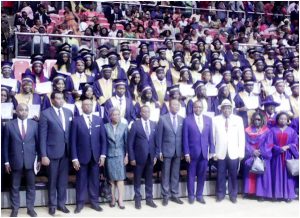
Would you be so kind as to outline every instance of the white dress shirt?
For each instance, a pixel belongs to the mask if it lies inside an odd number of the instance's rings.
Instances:
[[[59,108],[57,108],[53,106],[53,108],[55,111],[59,119],[59,115],[58,110],[60,110],[61,115],[62,117],[62,122],[63,120],[62,124],[64,132],[65,130],[65,118],[63,108],[57,109]]]
[[[199,116],[195,114],[194,113],[194,117],[197,125],[200,132],[201,133],[202,133],[203,127],[203,116],[201,113]]]
[[[146,123],[148,126],[149,134],[149,136],[151,132],[149,119],[147,120],[143,120],[145,119],[141,118],[142,124],[145,132],[147,135],[146,127]]]
[[[93,117],[92,113],[90,114],[88,114],[82,113],[83,117],[88,128],[89,130],[90,125],[89,127],[89,122],[91,121],[92,123],[92,115]],[[90,121],[89,120],[90,117]]]
[[[17,117],[18,125],[19,129],[21,134],[22,134],[22,120],[18,118]],[[25,134],[27,131],[27,119],[23,120],[24,124]]]

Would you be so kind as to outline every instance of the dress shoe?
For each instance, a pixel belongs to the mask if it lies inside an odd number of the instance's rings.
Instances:
[[[148,200],[147,202],[146,200],[146,205],[147,205],[153,208],[157,208],[157,205],[152,201],[154,200]]]
[[[262,202],[264,201],[264,198],[262,197],[258,197],[257,201]]]
[[[18,215],[18,210],[12,210],[10,216],[11,217],[17,217]]]
[[[224,197],[217,197],[216,200],[216,202],[220,202],[224,200]]]
[[[237,199],[234,197],[230,197],[230,201],[235,204],[236,202],[237,204]]]
[[[182,202],[178,197],[171,197],[170,200],[178,204],[183,204],[183,200]]]
[[[67,207],[63,206],[65,207],[58,207],[57,210],[62,212],[65,213],[69,213],[70,212]]]
[[[162,203],[163,206],[167,206],[168,204],[168,199],[167,198],[163,198]]]
[[[293,200],[291,199],[286,199],[285,202],[287,203],[289,203]]]
[[[55,214],[55,208],[49,208],[49,214],[52,216],[56,215]]]
[[[74,211],[75,215],[76,214],[80,213],[84,206],[82,205],[77,205]]]
[[[189,204],[193,204],[195,200],[195,198],[188,198],[188,200]]]
[[[125,210],[125,206],[120,204],[118,201],[118,207],[123,210],[124,208]]]
[[[115,202],[113,203],[114,202],[110,202],[109,205],[111,208],[115,207]]]
[[[37,213],[32,209],[31,210],[27,210],[27,214],[31,217],[37,217]]]
[[[141,209],[141,201],[135,201],[135,208],[137,209]]]
[[[91,206],[92,210],[93,209],[100,212],[101,211],[103,210],[99,205],[93,204]]]
[[[206,204],[206,203],[203,197],[199,198],[197,198],[196,201],[202,204]]]

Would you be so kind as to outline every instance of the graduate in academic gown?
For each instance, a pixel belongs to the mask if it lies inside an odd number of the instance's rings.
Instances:
[[[119,64],[122,69],[124,69],[124,73],[125,71],[126,75],[128,75],[128,71],[130,67],[131,61],[131,49],[127,48],[122,48],[121,51],[121,55],[120,59]]]
[[[94,82],[94,93],[96,97],[99,104],[102,105],[110,98],[112,97],[113,93],[113,81],[111,77],[112,71],[112,69],[110,65],[102,65],[102,71],[101,69],[102,78],[100,78]]]
[[[127,79],[127,76],[124,70],[124,69],[121,68],[118,61],[120,57],[116,52],[110,52],[107,54],[108,60],[108,64],[111,66],[112,70],[112,74],[111,78],[114,80],[115,79]]]
[[[58,52],[58,54],[57,63],[52,67],[50,77],[58,71],[63,72],[73,73],[75,70],[74,64],[75,65],[76,65],[74,61],[72,61],[70,52],[65,50],[62,50]]]
[[[102,66],[105,65],[109,64],[108,63],[108,59],[107,57],[108,51],[108,47],[106,45],[102,45],[97,48],[99,51],[99,57],[100,58],[96,59],[96,61],[98,68],[99,73],[102,69]]]
[[[289,103],[290,101],[291,108],[293,115],[294,118],[299,117],[299,100],[298,102],[299,96],[299,82],[293,82],[290,87],[292,92],[292,94],[289,98]]]
[[[105,102],[104,121],[105,123],[109,122],[109,109],[113,107],[117,107],[120,111],[121,119],[124,118],[123,121],[126,120],[129,125],[131,123],[130,122],[135,120],[136,118],[135,110],[134,109],[132,99],[127,97],[125,95],[127,87],[127,81],[123,79],[117,79],[113,81],[115,90],[115,94],[109,99]]]
[[[215,110],[216,105],[214,103],[213,97],[207,97],[206,94],[206,89],[205,84],[204,82],[199,80],[200,81],[195,82],[192,87],[195,91],[195,96],[187,102],[187,113],[188,115],[193,113],[193,102],[197,101],[195,100],[199,100],[202,102],[203,106],[203,112],[214,112]]]
[[[199,52],[201,59],[200,57],[200,62],[202,66],[207,65],[211,60],[210,55],[210,51],[205,49],[207,48],[204,46],[206,45],[205,41],[201,38],[199,37],[197,42],[198,52]]]
[[[197,57],[193,57],[192,60],[191,64],[191,68],[190,72],[192,79],[192,80],[194,84],[197,80],[201,80],[201,75],[200,71],[202,70],[202,66],[200,62],[200,59]]]
[[[150,77],[150,80],[149,85],[152,87],[153,97],[157,102],[158,104],[159,102],[160,107],[163,105],[165,100],[167,96],[167,89],[170,85],[171,87],[171,82],[166,79],[166,75],[164,69],[166,68],[162,66],[159,66],[153,69],[156,71],[152,73]]]
[[[23,103],[27,105],[41,105],[42,101],[40,96],[34,92],[35,76],[32,74],[22,74],[22,80],[21,89],[20,93],[16,94],[13,99],[14,109],[16,109],[17,105],[21,103]]]
[[[35,54],[31,56],[31,62],[32,66],[33,67],[26,69],[25,74],[31,74],[35,75],[36,81],[36,83],[41,83],[49,81],[47,80],[49,79],[45,76],[45,72],[43,67],[44,61],[43,55],[39,54]]]
[[[235,105],[237,113],[240,117],[242,117],[244,124],[244,126],[248,126],[249,122],[250,119],[252,115],[260,106],[260,101],[261,103],[260,97],[256,94],[253,93],[253,89],[254,81],[252,80],[247,80],[249,81],[244,81],[244,91],[238,93],[234,98]]]
[[[134,105],[138,102],[140,98],[139,93],[138,91],[141,85],[142,84],[140,70],[139,72],[138,68],[131,68],[128,73],[130,83],[129,81],[129,84],[128,91],[133,102],[133,106]]]
[[[170,72],[171,77],[169,78],[167,75],[167,79],[170,79],[170,81],[172,84],[177,84],[180,78],[180,69],[183,65],[184,67],[183,56],[179,54],[177,54],[173,56],[173,60],[174,62],[172,67],[171,65]]]
[[[169,105],[168,101],[172,99],[177,99],[180,103],[180,108],[178,113],[181,117],[185,118],[186,116],[186,105],[184,101],[183,99],[182,101],[182,97],[180,91],[178,83],[177,85],[169,86],[167,89],[167,96],[164,103],[163,104],[161,108],[161,115],[163,115],[169,113],[170,109],[169,110]]]
[[[228,99],[232,104],[233,110],[235,109],[235,104],[233,100],[232,96],[230,92],[227,84],[223,82],[220,82],[216,87],[218,90],[218,94],[216,98],[214,98],[214,104],[216,105],[215,110],[215,115],[217,115],[221,114],[221,112],[218,108],[217,106],[221,104],[224,99]]]
[[[271,169],[270,161],[272,156],[273,139],[269,129],[265,124],[263,114],[257,112],[252,115],[251,120],[250,126],[245,129],[246,142],[245,149],[245,156],[244,179],[244,194],[248,196],[254,195],[260,201],[264,200],[264,198],[272,198]],[[263,174],[255,174],[250,172],[253,162],[256,157],[263,159],[265,165],[265,169]]]
[[[85,63],[85,74],[94,78],[96,78],[100,76],[99,73],[99,69],[96,62],[94,61],[93,60],[93,55],[95,55],[90,52],[86,52],[88,53],[85,53],[81,55]]]
[[[102,118],[103,118],[103,109],[97,101],[95,95],[94,97],[93,88],[93,83],[91,82],[89,83],[81,83],[80,86],[81,91],[82,89],[82,94],[79,100],[76,101],[75,104],[74,116],[81,116],[82,114],[82,102],[86,99],[87,99],[91,100],[93,104],[92,109],[92,113]]]
[[[140,101],[138,101],[135,105],[135,113],[137,116],[137,118],[140,118],[141,107],[144,105],[148,105],[151,111],[150,120],[155,121],[153,122],[158,122],[160,114],[160,106],[153,97],[153,93],[152,88],[149,84],[142,84],[139,91],[141,96]]]
[[[275,92],[275,88],[273,85],[272,87],[274,75],[274,67],[272,66],[267,65],[266,67],[265,65],[265,79],[261,81],[260,80],[261,92],[262,99],[265,99],[267,95],[268,96],[274,93]]]
[[[273,137],[272,159],[271,161],[272,177],[272,181],[273,197],[276,199],[284,199],[287,203],[295,199],[295,178],[289,174],[286,164],[286,160],[292,158],[299,159],[299,152],[298,148],[299,144],[299,139],[296,131],[291,128],[287,126],[288,122],[289,116],[286,112],[280,112],[276,117],[276,122],[277,126],[271,129]]]
[[[272,100],[270,99],[268,99],[264,101],[260,104],[263,106],[264,110],[262,112],[263,116],[264,114],[264,119],[268,128],[270,129],[276,126],[276,117],[275,108],[279,106],[279,103],[275,102]]]
[[[10,80],[16,82],[16,86],[14,87],[12,87],[12,94],[14,95],[16,93],[20,92],[21,83],[19,81],[15,80],[15,76],[12,67],[13,63],[12,62],[8,62],[4,61],[6,62],[1,62],[1,79],[5,79]],[[3,83],[3,80],[2,81]]]
[[[141,64],[139,66],[139,70],[141,74],[141,77],[142,83],[147,82],[149,81],[150,73],[151,73],[150,66],[150,57],[148,53],[144,53],[141,60]]]

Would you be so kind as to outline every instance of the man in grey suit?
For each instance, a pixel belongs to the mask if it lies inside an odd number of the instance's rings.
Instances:
[[[20,199],[19,192],[21,180],[23,173],[25,174],[27,186],[26,191],[26,200],[27,214],[33,217],[38,216],[34,210],[35,192],[35,180],[34,165],[35,159],[38,154],[38,126],[37,122],[27,119],[28,115],[28,106],[25,104],[19,104],[16,110],[17,118],[7,123],[5,129],[4,142],[3,146],[4,152],[5,169],[7,173],[12,175],[11,194],[10,196],[11,200],[12,211],[10,217],[17,217],[20,204]],[[37,171],[39,169],[40,163],[38,163],[36,167]]]
[[[178,198],[179,186],[180,163],[182,152],[182,132],[183,118],[177,114],[181,105],[177,99],[172,99],[169,103],[170,112],[160,117],[157,129],[157,143],[160,152],[159,156],[161,161],[163,162],[162,167],[162,184],[161,184],[163,200],[162,204],[165,206],[168,204],[168,199],[174,202],[180,204],[184,203]]]
[[[53,106],[43,111],[42,111],[39,123],[39,129],[40,147],[42,160],[42,164],[48,168],[48,196],[49,214],[54,216],[56,208],[65,213],[69,213],[69,210],[65,207],[66,197],[66,193],[68,182],[68,163],[69,165],[68,154],[70,153],[69,142],[72,118],[72,113],[69,109],[62,108],[63,102],[64,104],[63,94],[57,91],[51,92],[51,101]]]

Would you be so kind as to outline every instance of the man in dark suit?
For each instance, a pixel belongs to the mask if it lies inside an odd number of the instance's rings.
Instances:
[[[39,131],[40,147],[42,160],[42,164],[48,168],[48,196],[49,214],[54,216],[56,208],[65,213],[69,213],[69,210],[65,207],[66,199],[66,194],[68,182],[68,169],[69,162],[68,158],[69,150],[69,142],[72,117],[72,111],[62,107],[64,100],[63,94],[57,91],[53,91],[51,94],[51,101],[53,106],[43,111],[42,111],[39,123]]]
[[[183,118],[177,114],[181,105],[177,99],[172,99],[169,103],[170,112],[160,117],[157,129],[157,143],[159,150],[160,160],[163,161],[162,168],[162,185],[161,183],[163,200],[162,204],[165,206],[168,204],[168,199],[174,202],[180,204],[184,203],[178,198],[179,190],[179,182],[180,166],[180,162],[182,151],[182,130]]]
[[[72,125],[71,142],[71,154],[73,166],[77,172],[76,177],[76,206],[75,213],[79,213],[84,206],[87,193],[89,193],[91,208],[97,211],[102,211],[102,208],[98,205],[99,191],[99,167],[104,165],[106,150],[106,138],[104,125],[102,119],[96,115],[92,115],[93,103],[89,98],[82,101],[82,108],[83,114],[80,116],[75,118]]]
[[[189,164],[188,169],[187,186],[189,203],[192,204],[195,199],[194,187],[195,181],[195,176],[197,176],[197,181],[196,200],[201,203],[205,205],[205,201],[203,198],[203,192],[204,184],[206,177],[206,172],[209,156],[211,157],[214,152],[214,147],[212,131],[212,123],[211,118],[202,114],[203,108],[202,102],[198,100],[193,103],[193,114],[186,117],[183,123],[183,147],[185,159]]]
[[[44,25],[45,26],[50,24],[51,22],[51,18],[46,14],[46,10],[44,5],[40,4],[38,8],[38,10],[35,14],[34,16],[34,20],[38,20],[37,19],[41,20],[42,25]]]
[[[157,207],[153,200],[153,192],[152,194],[153,186],[152,176],[153,172],[153,167],[157,160],[157,151],[155,141],[155,132],[156,124],[149,120],[150,114],[150,108],[146,105],[142,105],[140,114],[142,118],[134,122],[130,130],[128,140],[128,146],[129,158],[131,165],[135,167],[134,170],[134,176],[135,206],[136,210],[141,208],[141,200],[142,196],[140,192],[141,182],[141,178],[144,172],[145,178],[146,202],[148,206],[155,208]]]
[[[21,103],[16,107],[17,118],[7,123],[5,129],[4,142],[3,146],[4,152],[5,169],[7,173],[12,175],[11,194],[10,196],[12,208],[11,217],[17,217],[20,204],[20,199],[19,192],[21,180],[23,173],[25,174],[27,184],[26,193],[26,200],[27,214],[33,217],[38,216],[34,210],[35,192],[35,178],[34,167],[39,171],[40,163],[34,166],[35,159],[39,152],[38,145],[38,125],[35,121],[27,119],[28,115],[28,105]]]

